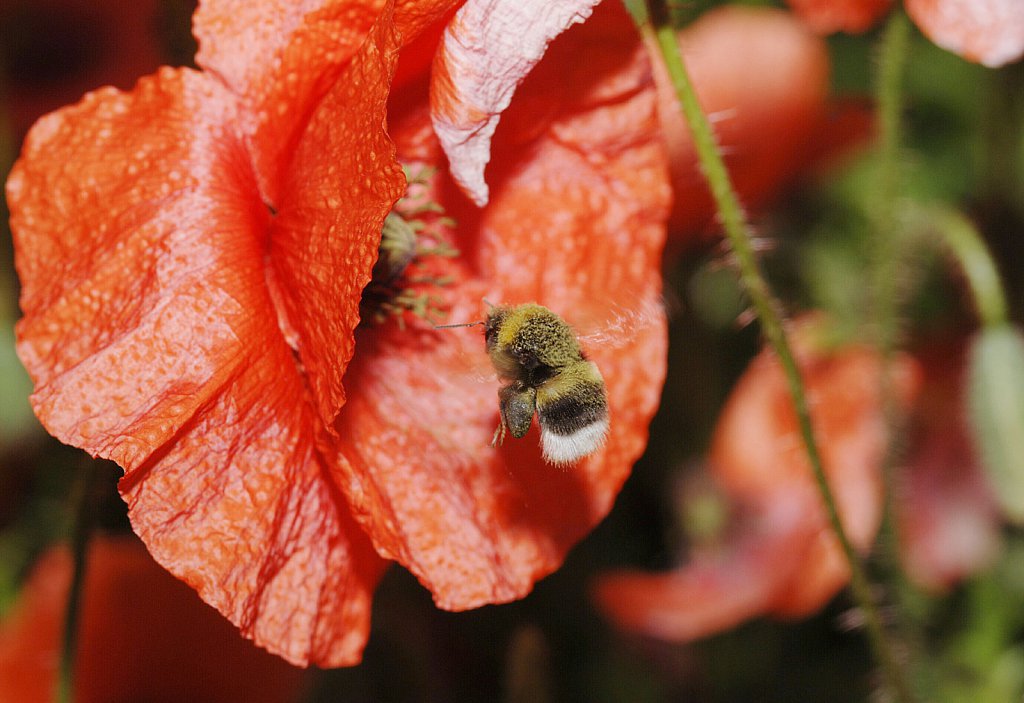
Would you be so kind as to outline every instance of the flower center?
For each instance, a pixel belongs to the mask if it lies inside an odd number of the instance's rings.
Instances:
[[[378,259],[372,271],[372,279],[363,291],[360,307],[362,324],[381,325],[392,319],[404,330],[408,314],[435,324],[444,318],[446,310],[438,289],[451,283],[452,279],[442,274],[441,260],[456,257],[459,252],[447,241],[446,232],[455,226],[455,222],[445,215],[444,207],[429,198],[429,182],[434,173],[434,169],[422,168],[415,172],[404,166],[408,185],[406,193],[395,205],[384,221]]]

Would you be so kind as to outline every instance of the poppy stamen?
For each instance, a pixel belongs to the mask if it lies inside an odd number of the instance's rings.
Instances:
[[[436,170],[424,168],[414,172],[406,166],[405,170],[408,186],[406,193],[395,205],[384,221],[378,259],[372,271],[371,282],[364,288],[361,304],[363,324],[381,325],[392,319],[404,330],[407,313],[434,324],[447,314],[443,298],[437,294],[437,289],[451,284],[454,278],[437,273],[437,259],[450,259],[459,255],[459,251],[446,240],[446,232],[455,227],[455,220],[446,216],[443,206],[427,197],[427,185]]]

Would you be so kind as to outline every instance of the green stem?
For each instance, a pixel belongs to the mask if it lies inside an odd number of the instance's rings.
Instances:
[[[810,464],[831,525],[851,571],[851,589],[861,611],[870,644],[896,700],[906,703],[913,699],[893,648],[887,636],[862,563],[843,527],[835,499],[825,474],[823,464],[813,430],[804,385],[785,332],[777,304],[755,258],[752,233],[723,161],[708,119],[701,108],[680,54],[674,30],[665,19],[663,6],[657,3],[648,8],[654,25],[647,24],[642,30],[654,35],[693,137],[699,160],[713,196],[727,237],[738,266],[741,280],[759,319],[763,333],[779,359],[785,374]]]
[[[878,60],[878,75],[875,94],[879,128],[878,161],[872,203],[871,219],[875,235],[873,244],[875,280],[873,287],[873,302],[877,332],[877,342],[884,355],[889,356],[896,346],[898,294],[898,255],[901,250],[901,231],[897,225],[897,209],[898,194],[902,192],[900,172],[900,146],[902,142],[902,101],[901,94],[909,40],[909,22],[903,13],[897,11],[892,13],[882,38]]]
[[[891,189],[899,183],[898,156],[902,138],[902,88],[910,35],[910,26],[907,18],[901,11],[894,11],[887,22],[881,42],[878,64],[878,76],[875,91],[879,129],[879,143],[880,167],[878,191],[892,196]]]
[[[74,699],[74,664],[77,652],[80,607],[85,575],[87,547],[93,523],[92,497],[97,471],[94,461],[88,460],[83,466],[78,480],[75,484],[70,503],[72,512],[70,542],[73,561],[73,572],[68,594],[64,621],[62,646],[55,703],[72,703]]]
[[[1008,320],[1007,301],[999,273],[992,255],[974,224],[959,212],[945,209],[940,209],[923,213],[924,223],[929,231],[938,233],[953,256],[964,274],[982,324],[987,327],[1005,325]]]
[[[883,522],[880,531],[881,563],[884,574],[894,587],[893,594],[900,602],[899,617],[905,639],[917,640],[917,632],[911,632],[911,621],[906,616],[913,611],[915,588],[907,579],[900,562],[900,537],[895,512],[895,474],[902,448],[898,444],[899,430],[905,419],[893,390],[893,361],[899,338],[899,308],[910,283],[905,265],[909,242],[898,218],[897,204],[903,191],[900,160],[903,129],[903,108],[902,91],[910,38],[910,25],[906,16],[898,10],[891,13],[879,45],[875,90],[878,137],[875,175],[869,213],[873,238],[870,247],[873,276],[870,301],[875,344],[882,356],[882,367],[879,389],[887,433],[886,448],[882,464],[884,492]]]

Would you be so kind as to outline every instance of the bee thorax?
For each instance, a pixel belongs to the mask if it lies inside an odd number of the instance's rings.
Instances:
[[[506,383],[499,392],[500,425],[492,440],[492,446],[499,446],[507,431],[518,439],[527,434],[536,412],[541,432],[543,457],[551,464],[569,464],[595,451],[604,443],[609,427],[607,397],[604,381],[597,366],[583,355],[572,328],[560,317],[549,309],[533,302],[519,305],[492,307],[485,324],[484,334],[487,351],[498,374]]]
[[[543,455],[546,461],[553,464],[568,464],[594,452],[604,444],[609,427],[609,422],[606,415],[588,424],[583,426],[568,434],[560,434],[542,426],[541,435],[541,442]]]

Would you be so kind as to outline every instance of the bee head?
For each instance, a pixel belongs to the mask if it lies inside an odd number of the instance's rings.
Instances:
[[[507,317],[509,312],[509,308],[504,306],[492,306],[484,324],[485,328],[484,333],[487,351],[491,351],[496,345],[499,332]]]

